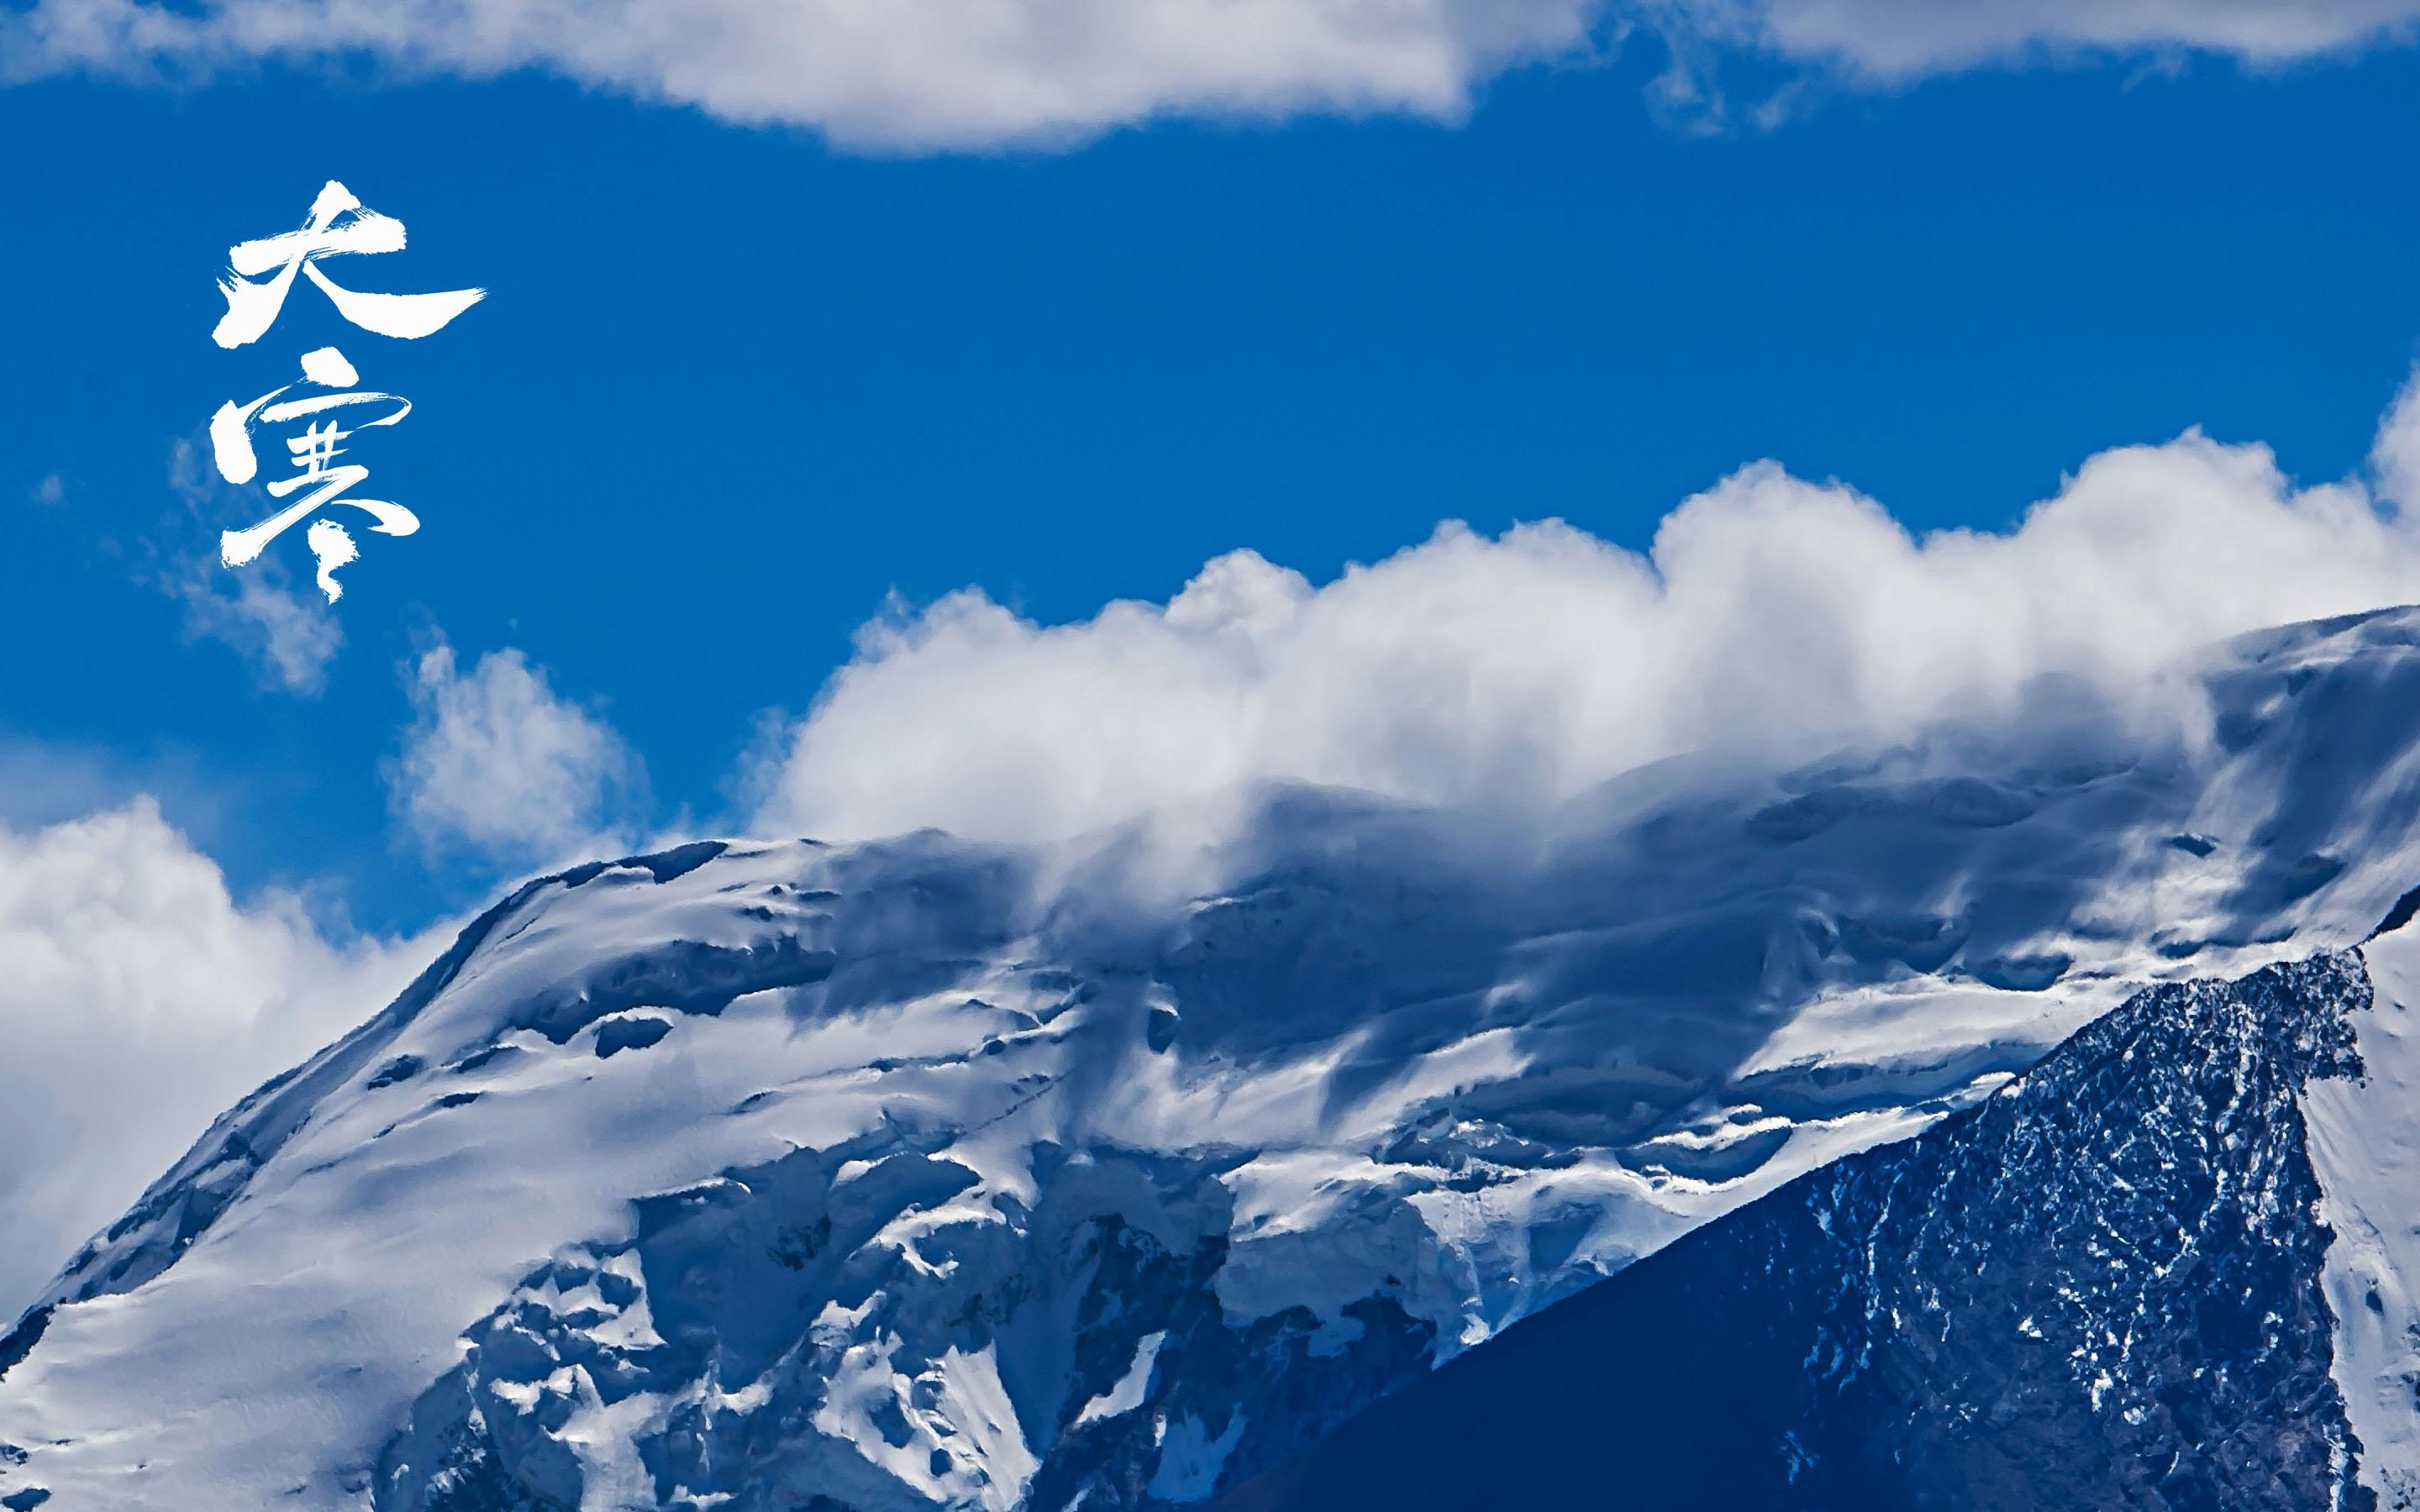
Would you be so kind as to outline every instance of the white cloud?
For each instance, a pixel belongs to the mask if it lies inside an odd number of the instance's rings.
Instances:
[[[2408,36],[2420,12],[2420,0],[1652,0],[1652,9],[1687,33],[1795,59],[1832,65],[1869,82],[1894,82],[1990,63],[2077,53],[2133,54],[2184,50],[2230,55],[2259,66],[2288,62]]]
[[[168,591],[185,606],[183,631],[189,639],[217,640],[256,664],[266,680],[297,694],[318,694],[325,689],[328,669],[344,641],[340,622],[324,599],[295,592],[281,565],[265,561],[233,574],[211,563],[197,562],[163,579]]]
[[[2382,419],[2373,445],[2370,462],[2379,493],[2409,514],[2420,515],[2420,369],[2415,369]]]
[[[416,717],[387,776],[394,810],[428,855],[471,850],[504,866],[558,861],[616,847],[613,831],[632,809],[644,779],[640,764],[609,724],[553,693],[543,672],[512,648],[483,656],[467,674],[458,671],[452,647],[440,642],[424,653],[406,676]]]
[[[1266,117],[1311,110],[1398,111],[1450,118],[1465,110],[1476,85],[1513,60],[1567,51],[1586,40],[1594,0],[706,0],[671,7],[628,0],[222,0],[195,10],[132,0],[41,0],[0,37],[0,54],[20,75],[76,67],[118,71],[366,53],[411,69],[489,75],[530,65],[644,97],[697,105],[728,121],[807,124],[845,142],[896,148],[1061,142],[1166,115]]]
[[[1162,116],[1275,118],[1309,112],[1394,113],[1452,120],[1493,76],[1522,62],[1585,56],[1636,25],[1662,31],[1684,58],[1709,48],[1774,54],[1877,83],[2048,52],[2196,49],[2268,63],[2301,58],[2401,34],[2420,12],[2420,0],[704,0],[675,6],[615,0],[214,0],[194,8],[147,0],[38,0],[29,9],[0,15],[0,72],[21,78],[70,69],[183,74],[265,58],[304,61],[367,54],[402,70],[486,76],[529,67],[645,98],[698,106],[726,121],[805,125],[850,146],[915,149],[1063,144]]]
[[[211,1118],[271,1075],[299,1061],[392,998],[428,952],[427,943],[331,942],[291,896],[273,894],[245,904],[231,897],[218,867],[167,824],[149,797],[34,830],[0,828],[0,1211],[8,1214],[0,1256],[0,1319],[11,1318],[87,1236],[117,1215],[200,1134]]]
[[[761,829],[847,839],[930,825],[982,838],[1067,834],[1264,779],[1344,784],[1419,800],[1548,804],[1640,764],[1693,749],[1781,744],[1800,752],[1853,732],[1901,733],[1949,709],[2008,702],[2036,675],[2065,671],[2131,694],[2174,658],[2233,632],[2420,598],[2420,532],[2381,514],[2358,482],[2297,489],[2261,446],[2224,446],[2193,432],[2173,442],[2099,454],[2012,532],[1910,535],[1875,503],[1839,486],[1808,484],[1766,462],[1746,468],[1672,513],[1643,557],[1557,522],[1524,526],[1495,541],[1450,525],[1424,544],[1321,587],[1247,550],[1218,559],[1167,605],[1116,602],[1084,624],[1038,627],[970,591],[874,626],[756,781]]]

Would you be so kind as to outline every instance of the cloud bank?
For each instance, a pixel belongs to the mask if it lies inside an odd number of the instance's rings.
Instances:
[[[616,851],[618,825],[636,806],[644,783],[644,768],[610,724],[552,691],[544,672],[511,647],[483,656],[468,672],[458,671],[453,649],[441,641],[424,652],[406,677],[415,717],[386,774],[393,812],[427,856],[472,853],[502,867],[533,866]]]
[[[41,0],[0,16],[0,78],[84,70],[129,76],[190,75],[270,59],[304,63],[365,56],[403,71],[487,77],[527,67],[646,99],[695,106],[733,123],[802,125],[848,146],[896,150],[1062,145],[1165,116],[1271,119],[1315,112],[1458,118],[1491,78],[1524,63],[1586,58],[1634,31],[1659,32],[1684,65],[1730,52],[1783,59],[1855,83],[1888,84],[1986,63],[2069,54],[2194,50],[2271,65],[2410,36],[2420,0],[701,0],[674,7],[618,0],[211,0],[192,7],[151,0]]]
[[[273,1072],[301,1060],[395,995],[430,949],[429,943],[330,942],[291,896],[272,894],[246,905],[232,897],[217,866],[166,823],[148,797],[36,829],[0,828],[0,1211],[8,1214],[0,1255],[0,1319],[11,1319],[85,1239],[116,1216],[202,1133],[210,1119]]]
[[[1167,603],[1116,602],[1082,624],[1038,626],[970,590],[867,627],[854,657],[772,749],[757,778],[759,830],[855,839],[930,825],[977,838],[1036,839],[1072,834],[1260,780],[1341,783],[1413,800],[1536,808],[1665,756],[1710,748],[1788,748],[1807,758],[1833,738],[1906,733],[1944,713],[2010,706],[2029,681],[2070,673],[2126,697],[2179,657],[2234,633],[2420,599],[2420,530],[2359,480],[2298,488],[2261,445],[2226,445],[2191,432],[2172,442],[2101,453],[2007,534],[1957,531],[1914,538],[1871,499],[1760,462],[1670,514],[1643,556],[1552,520],[1488,539],[1450,524],[1423,544],[1321,587],[1247,550],[1218,558]],[[2374,461],[2385,497],[2412,499],[2420,443],[2420,383],[2404,391],[2381,430]]]

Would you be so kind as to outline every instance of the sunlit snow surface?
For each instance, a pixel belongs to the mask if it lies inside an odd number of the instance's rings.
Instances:
[[[2363,1450],[2358,1469],[2386,1512],[2420,1507],[2420,925],[2407,922],[2362,950],[2375,988],[2371,1004],[2350,1016],[2362,1076],[2314,1082],[2304,1092],[2304,1108],[2315,1171],[2323,1194],[2319,1215],[2333,1232],[2323,1283],[2335,1321],[2334,1378],[2346,1401],[2347,1416]]]
[[[1388,1386],[1812,1166],[1921,1126],[1993,1088],[2146,980],[2222,975],[2356,942],[2420,876],[2420,614],[2401,612],[2254,637],[2213,662],[2210,742],[2151,742],[2076,691],[2050,688],[2021,713],[1774,777],[1736,764],[1668,764],[1586,796],[1540,827],[1305,790],[1265,794],[1170,902],[1132,835],[1054,851],[977,847],[933,834],[842,850],[803,842],[700,846],[535,883],[489,913],[396,1006],[226,1116],[126,1219],[76,1257],[1,1354],[0,1498],[38,1485],[71,1508],[648,1506],[1112,1506],[1198,1503]]]

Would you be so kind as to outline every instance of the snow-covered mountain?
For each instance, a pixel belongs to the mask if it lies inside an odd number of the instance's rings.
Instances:
[[[2420,1258],[2420,1086],[2411,1047],[2420,1042],[2420,926],[2407,925],[2362,949],[2265,968],[2238,982],[2153,986],[2088,1026],[1996,1095],[1907,1141],[1853,1155],[1713,1224],[1392,1396],[1300,1456],[1223,1498],[1216,1512],[1359,1506],[1415,1512],[1480,1506],[1798,1509],[1945,1508],[2084,1512],[2105,1508],[2411,1509],[2420,1499],[2420,1320],[2409,1287]],[[1516,1454],[1472,1457],[1472,1443],[1521,1443]]]
[[[2179,688],[2207,702],[2209,739],[2169,738],[2074,687],[2043,686],[2026,706],[1778,774],[1742,761],[1666,763],[1538,818],[1416,810],[1328,791],[1269,791],[1180,867],[1150,826],[1069,847],[991,847],[928,833],[874,845],[704,843],[532,882],[479,918],[393,1006],[227,1114],[0,1339],[0,1507],[114,1508],[1048,1508],[1196,1505],[1250,1480],[1366,1404],[1538,1312],[1801,1176],[1984,1104],[2071,1034],[2154,982],[2232,977],[2357,946],[2420,875],[2420,610],[2271,631],[2226,648]],[[2384,1443],[2410,1312],[2410,1082],[2313,1082],[2309,1164],[2326,1178],[2325,1290],[2335,1313],[2344,1445]]]

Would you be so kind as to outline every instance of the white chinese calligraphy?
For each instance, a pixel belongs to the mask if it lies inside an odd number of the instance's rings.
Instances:
[[[302,421],[301,431],[283,439],[296,472],[263,485],[270,497],[293,501],[253,527],[222,532],[221,561],[229,569],[251,563],[272,540],[325,505],[344,504],[371,516],[373,532],[400,536],[416,532],[420,522],[411,510],[392,501],[349,496],[370,474],[361,463],[336,461],[348,453],[345,441],[361,430],[396,424],[412,409],[398,394],[358,389],[359,373],[335,347],[308,351],[301,360],[302,378],[241,405],[228,400],[214,414],[209,425],[213,459],[221,475],[233,485],[248,484],[260,472],[253,438],[256,427]],[[234,348],[257,340],[274,322],[298,274],[318,285],[345,319],[374,333],[411,340],[428,335],[486,296],[482,288],[426,294],[366,294],[336,285],[316,266],[321,256],[401,251],[406,232],[401,223],[368,209],[339,182],[327,182],[301,230],[240,243],[230,250],[231,274],[219,282],[228,308],[212,333],[220,347]],[[304,538],[318,563],[317,582],[331,603],[343,595],[335,569],[359,558],[358,545],[341,523],[324,517],[311,522]],[[368,418],[343,424],[339,413],[359,406],[376,407]],[[329,392],[287,397],[303,386]]]
[[[486,295],[482,288],[424,294],[361,293],[337,285],[318,268],[318,258],[332,255],[396,252],[404,248],[407,235],[402,223],[366,208],[340,183],[330,179],[315,200],[303,226],[296,231],[243,242],[229,249],[231,275],[221,279],[220,287],[229,308],[212,332],[218,347],[230,349],[257,340],[275,320],[299,271],[320,287],[347,321],[376,333],[406,339],[421,338],[440,329]],[[275,275],[259,282],[251,279],[273,270]]]
[[[270,541],[325,503],[344,503],[373,516],[375,532],[403,536],[418,530],[419,521],[410,509],[386,501],[343,497],[349,489],[367,480],[368,468],[356,464],[331,465],[346,451],[341,443],[358,430],[395,424],[411,412],[410,401],[384,393],[352,390],[359,374],[337,349],[328,347],[302,359],[305,384],[340,391],[293,399],[280,399],[300,384],[286,385],[240,407],[228,401],[213,415],[209,431],[214,461],[222,476],[235,484],[250,483],[259,471],[251,433],[256,423],[274,424],[325,414],[352,405],[380,404],[393,407],[349,428],[333,418],[310,420],[301,434],[285,440],[298,473],[265,484],[272,499],[302,493],[292,503],[250,529],[222,532],[222,563],[236,567],[255,560]],[[319,562],[318,583],[332,602],[342,594],[333,575],[334,567],[356,558],[358,550],[341,525],[311,529],[305,536]]]

